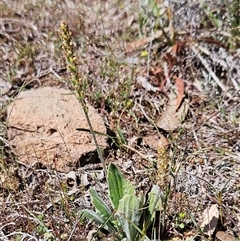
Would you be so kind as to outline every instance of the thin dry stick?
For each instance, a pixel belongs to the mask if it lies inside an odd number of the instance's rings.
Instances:
[[[105,163],[103,157],[102,152],[97,141],[95,133],[92,126],[91,121],[88,114],[88,109],[87,104],[85,100],[85,95],[87,87],[87,81],[79,74],[78,67],[75,55],[74,56],[73,44],[71,36],[72,35],[67,24],[63,21],[62,22],[60,26],[60,37],[62,41],[62,47],[67,62],[67,66],[69,71],[71,75],[71,83],[75,91],[77,98],[80,102],[83,108],[85,116],[89,126],[90,132],[92,136],[97,149],[98,155],[100,159],[106,176],[107,172],[107,171]]]
[[[227,63],[226,61],[228,60],[224,60],[224,61],[220,59],[217,60],[218,62],[224,69],[228,69],[228,65],[231,66],[229,70],[229,74],[231,72],[235,65],[235,62]],[[214,61],[214,60],[211,56],[211,54],[209,50],[199,45],[197,45],[199,50],[201,50],[203,53],[207,55]],[[238,80],[237,80],[230,76],[231,77],[229,77],[233,84],[235,89],[238,91],[240,90],[240,86],[238,82]]]
[[[202,56],[199,52],[201,50],[197,50],[198,46],[197,45],[195,46],[191,45],[191,48],[192,50],[196,55],[202,63],[203,65],[207,70],[213,79],[219,86],[224,92],[227,92],[227,89],[225,85],[223,84],[212,70],[210,66],[209,66],[207,62]],[[226,93],[228,97],[232,98],[233,97],[228,94],[230,93]]]

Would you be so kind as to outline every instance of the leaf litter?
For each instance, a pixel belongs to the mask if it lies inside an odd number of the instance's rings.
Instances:
[[[219,205],[215,204],[210,207],[210,208],[208,207],[204,210],[203,215],[202,221],[200,225],[200,227],[203,232],[204,233],[208,235],[208,236],[212,236],[217,226],[218,221],[219,217],[219,213],[218,206]]]

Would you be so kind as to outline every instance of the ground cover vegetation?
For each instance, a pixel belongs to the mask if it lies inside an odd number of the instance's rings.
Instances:
[[[58,1],[9,0],[0,2],[0,74],[1,113],[0,134],[0,240],[225,240],[240,240],[240,110],[239,93],[240,89],[239,24],[240,1],[236,0],[218,1],[158,0],[102,1],[76,1],[72,0]],[[88,117],[86,102],[92,104],[100,113],[108,130],[108,152],[103,156],[98,146],[99,162],[75,168],[67,174],[36,163],[27,166],[14,155],[7,136],[6,110],[19,92],[45,86],[54,86],[72,90],[84,108],[86,117]],[[96,136],[101,134],[91,128],[91,118],[85,130]]]

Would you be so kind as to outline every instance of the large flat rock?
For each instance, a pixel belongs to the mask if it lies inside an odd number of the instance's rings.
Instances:
[[[82,128],[89,129],[82,107],[77,100],[74,94],[67,90],[48,87],[32,90],[22,91],[9,107],[7,112],[8,138],[13,151],[18,157],[21,162],[28,164],[32,164],[39,162],[46,166],[49,166],[59,171],[67,172],[79,166],[83,166],[89,162],[93,163],[97,161],[97,156],[95,144],[90,133],[82,131],[77,131],[76,128]],[[88,113],[94,130],[106,134],[106,129],[103,121],[101,117],[93,107],[88,104]],[[97,135],[98,142],[101,148],[105,149],[107,145],[106,138],[101,135]]]

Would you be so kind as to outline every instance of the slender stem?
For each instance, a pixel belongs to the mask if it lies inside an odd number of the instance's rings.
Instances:
[[[92,135],[94,142],[96,146],[97,152],[100,160],[103,166],[104,172],[105,172],[105,176],[107,176],[107,170],[103,156],[102,151],[98,143],[95,132],[93,129],[88,113],[89,112],[84,111],[86,119],[88,123],[91,135]]]
[[[87,104],[85,100],[87,85],[87,81],[79,74],[77,62],[74,52],[72,39],[72,35],[67,24],[63,21],[62,22],[60,26],[60,37],[62,41],[62,47],[67,63],[67,67],[71,75],[71,79],[70,81],[75,91],[77,98],[81,104],[88,124],[89,126],[90,132],[93,138],[95,144],[99,158],[103,166],[104,172],[105,172],[105,176],[107,175],[107,171],[104,159],[96,137],[95,132],[93,129],[88,113],[88,109]]]

